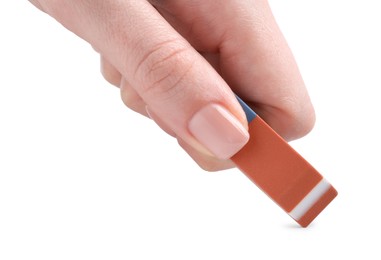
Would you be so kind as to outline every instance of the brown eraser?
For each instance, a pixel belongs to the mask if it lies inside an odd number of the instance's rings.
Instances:
[[[303,227],[308,226],[315,218],[337,195],[337,191],[300,155],[283,139],[255,113],[251,110],[254,114],[248,117],[249,123],[249,127],[250,139],[244,148],[231,158],[240,170],[245,174],[261,189],[297,222]]]

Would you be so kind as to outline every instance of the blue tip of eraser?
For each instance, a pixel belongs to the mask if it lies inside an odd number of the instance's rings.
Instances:
[[[245,112],[248,123],[250,123],[257,115],[243,100],[236,95],[236,97],[237,99],[244,111]]]

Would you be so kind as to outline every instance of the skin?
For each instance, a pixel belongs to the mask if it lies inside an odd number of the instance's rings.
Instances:
[[[53,17],[65,27],[91,44],[101,57],[101,71],[107,81],[120,88],[123,102],[131,109],[154,120],[163,130],[177,139],[179,143],[202,168],[209,171],[215,171],[235,167],[231,161],[217,159],[193,138],[187,127],[189,121],[194,114],[207,104],[216,103],[224,106],[247,128],[245,116],[234,95],[236,93],[243,99],[276,131],[288,141],[303,137],[313,128],[315,116],[313,107],[294,58],[273,16],[267,0],[227,0],[223,2],[211,0],[84,0],[30,0],[35,6]]]

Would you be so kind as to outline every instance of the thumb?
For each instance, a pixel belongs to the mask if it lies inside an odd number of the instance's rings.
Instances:
[[[242,148],[247,142],[249,138],[245,116],[233,93],[225,82],[219,75],[197,51],[171,27],[147,1],[76,0],[60,1],[47,1],[39,0],[44,10],[54,17],[66,27],[90,43],[105,56],[130,84],[146,105],[177,137],[196,147],[200,145],[219,159],[228,159]]]

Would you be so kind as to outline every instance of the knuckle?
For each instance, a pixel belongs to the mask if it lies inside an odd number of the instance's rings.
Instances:
[[[133,90],[125,80],[122,80],[121,92],[120,92],[123,103],[129,108],[134,111],[141,113],[144,111],[145,104],[138,94]]]
[[[193,63],[190,46],[179,40],[171,40],[159,44],[146,53],[138,65],[135,71],[135,75],[141,83],[140,86],[141,95],[152,95],[156,96],[158,95],[171,96],[179,92],[179,87],[187,74],[191,70]]]
[[[115,86],[119,87],[121,83],[121,75],[114,67],[110,66],[107,62],[103,61],[101,63],[101,73],[105,80],[111,84]]]

